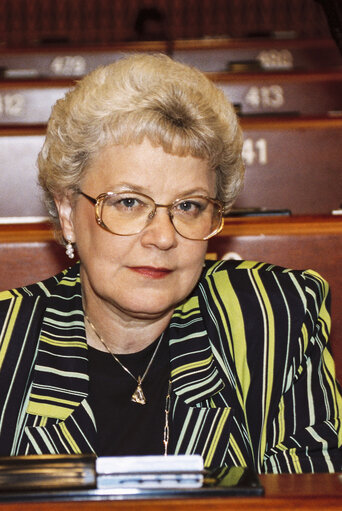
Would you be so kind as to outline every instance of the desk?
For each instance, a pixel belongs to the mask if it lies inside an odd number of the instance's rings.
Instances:
[[[146,511],[222,511],[228,509],[243,511],[273,510],[310,511],[318,509],[324,511],[329,509],[342,510],[342,473],[338,474],[268,475],[259,476],[265,489],[265,496],[261,497],[245,498],[238,497],[220,498],[149,500],[137,500],[85,502],[33,503],[20,503],[0,504],[0,511],[60,511]]]

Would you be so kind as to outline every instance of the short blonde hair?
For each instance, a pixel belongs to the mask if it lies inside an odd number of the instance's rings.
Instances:
[[[233,107],[222,91],[217,88],[203,73],[196,69],[175,61],[165,55],[136,54],[119,60],[109,65],[98,68],[82,79],[61,99],[54,106],[48,123],[45,142],[38,156],[39,182],[45,193],[45,201],[59,237],[61,233],[54,197],[61,197],[68,192],[77,191],[88,165],[107,144],[124,144],[141,143],[146,136],[154,146],[162,146],[165,152],[181,156],[192,156],[207,160],[210,168],[216,171],[217,198],[223,201],[227,212],[242,188],[244,169],[241,153],[243,140],[240,126]]]

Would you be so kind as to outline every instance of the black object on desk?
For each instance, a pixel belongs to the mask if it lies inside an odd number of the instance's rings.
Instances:
[[[96,488],[96,457],[92,455],[48,455],[46,456],[24,456],[0,458],[0,503],[9,502],[47,502],[70,501],[103,501],[114,500],[194,498],[201,497],[258,496],[262,496],[264,491],[255,472],[247,468],[237,467],[226,467],[204,472],[204,484],[200,487],[157,487],[151,488],[142,486],[119,486],[111,488]]]

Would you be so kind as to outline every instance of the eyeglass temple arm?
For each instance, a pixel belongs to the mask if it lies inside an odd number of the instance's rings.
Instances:
[[[97,203],[97,199],[94,198],[88,195],[80,190],[79,189],[77,193],[83,196],[87,199],[93,204],[96,205]]]

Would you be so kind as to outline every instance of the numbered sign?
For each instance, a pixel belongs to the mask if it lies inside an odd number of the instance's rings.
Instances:
[[[257,59],[261,64],[262,68],[269,70],[269,69],[288,70],[293,69],[294,65],[294,61],[292,52],[287,49],[279,49],[281,50],[273,49],[263,50],[257,55]]]
[[[19,117],[23,115],[25,111],[25,95],[18,93],[2,93],[0,96],[0,117],[10,117],[15,118]]]
[[[247,166],[255,165],[259,165],[263,166],[268,163],[267,146],[267,142],[265,138],[261,138],[254,140],[251,138],[246,138],[244,142],[243,147],[242,155]]]
[[[56,56],[52,61],[50,67],[53,75],[60,76],[81,76],[87,73],[87,68],[86,59],[82,56],[77,55],[73,56],[65,55],[67,56]]]
[[[243,157],[246,169],[245,174],[245,185],[242,193],[237,200],[236,207],[245,208],[265,208],[275,210],[283,209],[290,210],[294,215],[331,214],[331,211],[339,208],[341,203],[342,177],[341,167],[342,155],[342,119],[317,119],[285,118],[277,122],[270,119],[242,119],[241,123],[244,132]]]
[[[268,86],[252,86],[248,89],[244,99],[247,105],[260,110],[267,108],[271,108],[276,110],[282,107],[285,103],[284,96],[284,91],[281,85],[270,85]]]

